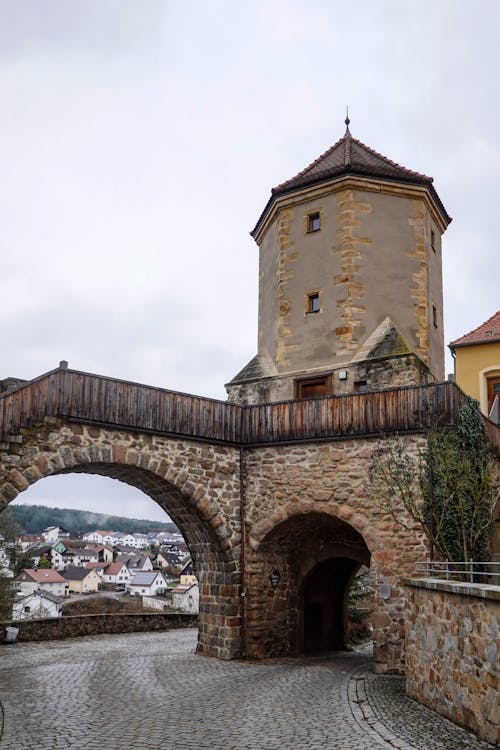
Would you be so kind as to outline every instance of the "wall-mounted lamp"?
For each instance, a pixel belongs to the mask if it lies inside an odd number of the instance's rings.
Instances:
[[[389,584],[382,584],[380,588],[380,597],[386,601],[390,599],[392,594],[391,587]]]
[[[275,588],[278,586],[281,576],[280,571],[274,568],[271,572],[269,577],[271,584],[272,587]]]

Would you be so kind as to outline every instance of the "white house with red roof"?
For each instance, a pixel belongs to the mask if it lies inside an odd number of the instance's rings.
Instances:
[[[125,564],[118,562],[105,564],[102,579],[103,583],[109,583],[119,585],[126,585],[129,581],[131,577],[131,574],[128,568]]]
[[[59,573],[52,569],[25,569],[13,579],[14,587],[17,591],[25,595],[32,594],[36,589],[41,589],[60,597],[67,595],[67,583],[64,577]]]

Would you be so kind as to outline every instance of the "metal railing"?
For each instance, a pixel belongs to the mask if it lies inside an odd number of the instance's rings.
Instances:
[[[449,581],[459,581],[473,583],[492,584],[500,587],[500,562],[491,561],[485,562],[481,562],[471,560],[458,562],[452,561],[430,561],[415,564],[416,574],[420,577],[431,577]]]

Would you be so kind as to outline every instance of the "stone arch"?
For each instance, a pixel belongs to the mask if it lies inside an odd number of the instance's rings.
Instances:
[[[331,504],[328,509],[305,513],[292,512],[283,520],[268,529],[253,548],[249,560],[247,582],[249,612],[255,620],[250,619],[248,631],[248,651],[253,656],[263,656],[271,654],[296,654],[312,649],[308,647],[308,623],[312,622],[314,605],[318,605],[315,610],[325,621],[325,630],[331,630],[332,616],[335,606],[340,613],[341,634],[335,625],[334,638],[325,638],[321,648],[344,646],[346,641],[346,625],[344,610],[347,593],[352,577],[361,564],[370,565],[371,552],[362,534],[350,524],[331,511]],[[316,602],[308,601],[308,582],[323,565],[337,571],[336,580],[341,581],[337,587],[336,601],[327,606],[324,582],[322,595],[315,591]],[[270,581],[270,573],[278,571],[281,579],[274,588]],[[371,543],[377,543],[372,535]]]
[[[199,652],[224,658],[236,657],[240,652],[240,623],[239,600],[240,585],[239,554],[240,542],[239,517],[238,452],[231,448],[143,434],[132,434],[76,424],[59,423],[33,434],[23,436],[16,460],[6,460],[6,455],[0,456],[0,503],[4,506],[33,483],[51,475],[78,473],[97,474],[120,480],[141,490],[159,504],[180,528],[190,549],[200,586]]]

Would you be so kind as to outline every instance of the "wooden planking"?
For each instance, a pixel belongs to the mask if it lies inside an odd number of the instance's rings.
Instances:
[[[435,424],[451,425],[455,423],[458,407],[463,397],[462,393],[452,382],[380,391],[243,407],[238,405],[69,370],[56,370],[0,397],[0,440],[18,432],[23,425],[31,425],[47,416],[58,416],[128,429],[199,438],[225,443],[249,445],[415,431],[427,429]],[[488,423],[487,428],[494,445],[500,444],[499,429]]]

